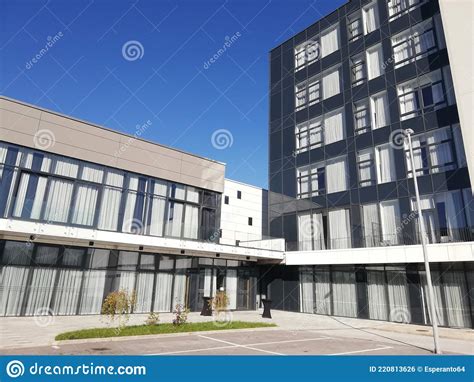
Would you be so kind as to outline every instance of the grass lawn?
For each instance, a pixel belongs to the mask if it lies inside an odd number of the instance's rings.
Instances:
[[[176,333],[204,331],[238,329],[270,327],[275,327],[276,325],[272,323],[235,321],[227,323],[226,325],[219,325],[211,321],[210,322],[188,323],[180,325],[174,325],[170,323],[166,323],[154,325],[147,325],[127,326],[119,331],[115,328],[97,328],[85,329],[62,333],[55,337],[56,340],[69,340],[95,338],[101,338],[118,337],[144,335]]]

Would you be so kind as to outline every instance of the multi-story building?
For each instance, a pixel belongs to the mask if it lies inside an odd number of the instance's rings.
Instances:
[[[456,91],[447,47],[444,28],[444,16],[436,0],[352,0],[274,49],[270,53],[269,192],[269,235],[287,239],[286,267],[267,279],[271,299],[280,301],[282,307],[312,313],[422,323],[429,323],[425,287],[425,275],[417,222],[413,176],[416,171],[421,195],[422,218],[426,226],[440,323],[449,326],[473,326],[473,309],[468,290],[474,286],[473,242],[474,206],[471,187],[467,162],[472,163],[472,152],[464,149],[463,136],[472,137],[471,126],[460,126]],[[407,129],[413,130],[414,169],[409,161],[408,148],[404,134]],[[457,72],[456,79],[465,76]]]
[[[105,295],[112,291],[123,289],[136,293],[137,301],[135,312],[172,311],[177,304],[184,304],[192,310],[201,310],[204,297],[211,297],[216,290],[225,289],[229,296],[229,309],[255,309],[259,260],[282,261],[284,252],[252,247],[251,243],[244,246],[220,244],[221,198],[225,189],[224,164],[139,139],[146,126],[130,136],[3,97],[0,102],[0,252],[1,256],[0,315],[73,314],[98,314]],[[262,230],[262,216],[253,216]],[[260,204],[257,214],[263,212]]]

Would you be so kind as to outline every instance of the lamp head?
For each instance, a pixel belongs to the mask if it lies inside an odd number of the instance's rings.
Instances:
[[[406,136],[414,134],[414,131],[410,128],[404,130],[405,135],[408,135]]]

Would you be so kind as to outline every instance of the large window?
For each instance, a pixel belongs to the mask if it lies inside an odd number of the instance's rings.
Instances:
[[[382,92],[377,94],[370,97],[371,105],[371,124],[373,130],[386,126],[390,124],[390,119],[387,94],[386,92]]]
[[[367,99],[356,102],[353,106],[354,118],[354,130],[356,135],[365,133],[370,131],[371,121],[369,103]]]
[[[392,37],[392,44],[395,66],[397,68],[407,64],[436,51],[440,48],[440,39],[442,42],[442,36],[443,32],[437,33],[438,30],[441,29],[441,22],[437,19],[429,19],[418,24]],[[433,20],[436,20],[436,29],[434,26]]]
[[[416,8],[429,0],[389,0],[388,2],[389,20],[391,21]]]
[[[1,211],[7,211],[3,216],[38,221],[144,235],[181,237],[192,239],[206,238],[208,232],[217,232],[219,200],[220,196],[216,193],[131,173],[126,173],[102,166],[55,155],[42,153],[8,144],[0,143],[1,190],[6,189],[8,193],[0,195]],[[8,177],[4,175],[6,166],[8,170]]]
[[[363,19],[364,34],[367,34],[372,32],[379,28],[379,19],[378,12],[377,3],[378,2],[374,1],[362,9]]]
[[[367,71],[369,80],[373,79],[382,75],[384,71],[383,58],[382,48],[380,44],[375,45],[375,46],[368,48],[366,52],[367,58]]]
[[[363,29],[361,13],[360,11],[357,11],[352,14],[348,16],[347,22],[348,34],[349,41],[354,41],[363,35]]]
[[[357,153],[357,161],[359,181],[359,186],[362,187],[389,182],[396,180],[395,168],[393,154],[393,150],[389,143],[375,147],[362,150]]]
[[[375,185],[376,181],[375,159],[374,150],[371,148],[365,150],[359,151],[357,155],[357,162],[359,181],[359,186],[362,187],[368,186]]]
[[[301,167],[297,169],[297,197],[301,199],[319,195],[347,190],[348,186],[347,157],[343,156],[307,166]]]
[[[379,184],[394,181],[396,180],[395,166],[393,154],[393,147],[389,144],[383,144],[385,145],[376,146],[375,149],[377,168],[377,180]]]
[[[295,86],[295,104],[296,110],[299,110],[310,105],[320,102],[322,99],[326,99],[340,93],[341,89],[340,80],[340,67],[332,68],[319,75]]]
[[[435,130],[431,132],[413,137],[412,140],[415,168],[417,176],[447,171],[457,168],[457,164],[454,150],[455,146],[451,129],[449,128],[445,128]],[[412,171],[412,167],[408,147],[404,146],[409,178],[413,176]]]
[[[327,29],[321,33],[321,56],[324,57],[338,50],[339,48],[339,25],[335,25]]]
[[[351,76],[352,86],[356,86],[361,84],[365,82],[367,78],[367,70],[365,56],[364,54],[360,54],[355,56],[351,57],[350,61],[351,67]]]
[[[439,70],[434,71],[422,76],[417,79],[398,85],[397,90],[399,100],[400,114],[401,120],[412,118],[423,113],[430,112],[441,108],[453,103],[452,84],[449,68],[445,67],[443,71]]]

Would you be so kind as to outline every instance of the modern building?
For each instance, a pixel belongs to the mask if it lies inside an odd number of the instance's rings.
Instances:
[[[426,227],[440,324],[446,326],[473,327],[472,289],[474,285],[474,207],[470,177],[474,172],[472,150],[472,80],[472,57],[467,57],[473,48],[462,49],[460,37],[444,33],[446,18],[451,25],[458,14],[473,15],[468,1],[453,10],[447,3],[441,8],[436,0],[352,0],[270,51],[269,189],[269,235],[286,239],[286,267],[272,268],[265,281],[271,298],[280,302],[280,308],[313,313],[429,324],[425,273],[418,229],[413,178],[413,170],[417,175],[421,194],[422,218]],[[412,168],[404,135],[411,128],[415,160]],[[452,66],[452,54],[458,54],[464,61]],[[459,111],[458,97],[463,97],[463,119]]]
[[[75,314],[98,314],[105,295],[115,290],[125,289],[138,295],[135,312],[170,312],[178,304],[183,304],[195,311],[201,309],[204,297],[210,297],[223,287],[229,296],[231,309],[256,309],[257,295],[258,260],[281,262],[284,252],[254,247],[251,243],[239,246],[220,244],[222,194],[233,189],[237,183],[224,181],[224,164],[142,140],[138,135],[130,136],[3,97],[0,101],[0,249],[1,256],[0,315]],[[263,196],[263,191],[239,183],[239,195],[244,204]],[[260,239],[263,225],[261,199],[255,214],[247,208],[245,212],[257,228],[253,240]],[[243,230],[240,217],[234,226],[224,224],[225,234],[233,238],[240,234],[231,230]],[[232,205],[241,202],[235,194],[229,195]]]
[[[225,289],[233,310],[257,309],[261,297],[272,299],[273,308],[307,313],[425,324],[430,324],[423,259],[415,203],[413,172],[417,175],[421,195],[422,219],[426,226],[438,318],[441,326],[473,327],[474,247],[474,206],[471,182],[474,172],[472,150],[472,87],[462,81],[472,61],[453,34],[453,20],[471,10],[448,7],[444,0],[352,0],[270,51],[269,191],[225,179],[225,164],[140,139],[149,124],[142,125],[131,136],[7,98],[0,98],[0,315],[13,316],[48,314],[99,314],[104,297],[113,290],[125,289],[137,293],[136,312],[170,312],[179,303],[199,312],[205,297],[212,297],[217,290]],[[413,130],[414,167],[408,159],[408,149],[404,133]]]

